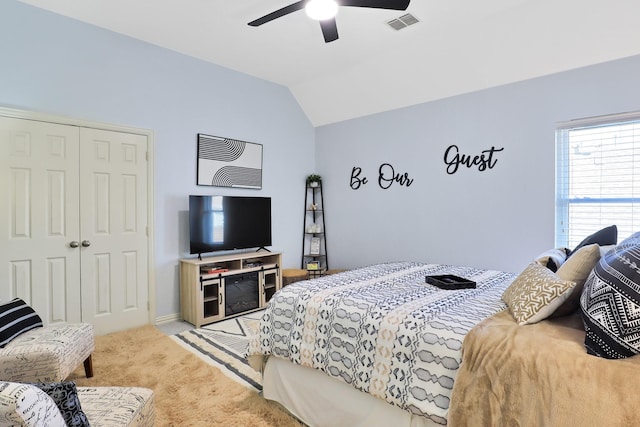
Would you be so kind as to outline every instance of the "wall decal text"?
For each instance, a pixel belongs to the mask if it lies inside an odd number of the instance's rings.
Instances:
[[[493,154],[504,150],[504,148],[496,148],[493,146],[489,149],[482,151],[480,155],[473,156],[460,153],[457,145],[450,145],[446,150],[444,154],[444,161],[447,166],[446,170],[448,174],[452,174],[456,173],[460,165],[468,166],[466,168],[472,168],[473,166],[477,166],[479,171],[484,171],[488,169],[492,169],[496,165],[497,161]]]
[[[395,183],[400,184],[398,185],[409,187],[413,182],[415,180],[409,177],[408,173],[396,173],[392,165],[388,163],[382,163],[378,170],[378,186],[383,189],[388,189]],[[362,168],[355,166],[353,166],[351,175],[350,186],[354,190],[361,188],[361,186],[366,185],[369,181],[367,177],[361,176],[362,172]]]

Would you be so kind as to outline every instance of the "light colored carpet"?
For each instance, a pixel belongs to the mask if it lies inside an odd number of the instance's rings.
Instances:
[[[230,378],[258,392],[262,390],[261,375],[250,367],[244,357],[251,336],[258,332],[259,322],[264,310],[229,319],[173,335],[172,338],[186,349],[192,352],[207,363],[220,369]]]
[[[301,423],[284,411],[276,404],[263,399],[259,394],[229,378],[218,369],[204,362],[153,326],[147,326],[96,337],[96,349],[93,355],[94,378],[86,379],[82,365],[69,377],[80,386],[139,386],[154,389],[156,404],[156,426],[174,426],[303,427]]]

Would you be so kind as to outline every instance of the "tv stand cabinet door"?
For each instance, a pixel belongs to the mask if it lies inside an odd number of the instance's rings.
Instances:
[[[205,280],[202,282],[200,298],[198,305],[202,310],[201,324],[206,324],[223,319],[225,315],[224,310],[223,297],[224,293],[223,282],[223,278],[213,279]]]
[[[200,264],[187,261],[181,261],[180,268],[181,316],[183,320],[193,324],[197,329],[203,325],[224,318],[224,309],[221,296],[223,295],[222,280],[218,278],[213,280],[201,280],[200,268]]]
[[[272,269],[262,270],[260,274],[260,295],[261,299],[260,303],[260,307],[265,307],[268,302],[273,296],[277,290],[281,288],[280,268],[277,267]]]

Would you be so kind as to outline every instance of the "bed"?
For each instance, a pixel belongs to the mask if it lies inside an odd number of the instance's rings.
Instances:
[[[422,427],[442,425],[453,427],[482,427],[490,425],[547,426],[619,426],[640,425],[636,381],[640,376],[640,231],[618,244],[616,226],[609,226],[589,236],[572,250],[561,248],[549,250],[533,259],[519,274],[454,266],[404,262],[382,264],[287,286],[272,297],[260,324],[260,332],[250,343],[247,355],[252,366],[263,372],[264,397],[281,403],[293,414],[310,426],[395,426]],[[451,274],[478,282],[476,289],[442,290],[425,283],[425,276]]]
[[[462,342],[467,332],[480,322],[502,311],[507,307],[500,297],[516,276],[512,273],[466,267],[410,262],[395,262],[375,265],[289,285],[274,295],[267,307],[260,323],[260,334],[251,341],[247,354],[249,362],[254,368],[263,372],[264,397],[281,403],[293,414],[310,426],[336,425],[363,426],[409,426],[416,427],[446,425],[453,386],[462,357]],[[425,277],[447,273],[477,282],[475,289],[443,290],[425,282]]]
[[[450,426],[480,427],[501,425],[529,427],[546,426],[578,426],[582,427],[623,426],[640,426],[637,380],[640,376],[640,357],[636,356],[620,360],[611,360],[587,354],[584,347],[585,332],[580,314],[575,314],[549,319],[524,327],[518,325],[507,310],[483,321],[467,335],[464,345],[464,359],[458,374],[451,405],[457,409],[449,415]]]
[[[449,414],[448,423],[454,427],[482,427],[490,425],[601,427],[606,426],[640,426],[637,384],[640,373],[640,233],[635,233],[615,246],[616,234],[600,240],[601,245],[588,243],[572,253],[554,275],[543,268],[543,272],[558,284],[558,278],[570,276],[573,286],[568,297],[552,310],[547,310],[548,317],[532,323],[519,321],[519,312],[506,297],[508,309],[482,321],[466,335],[463,346],[463,358],[450,404],[456,409]],[[510,288],[515,289],[528,268],[518,276]],[[600,237],[611,233],[612,226],[599,231]],[[538,287],[543,280],[538,279],[531,282]]]

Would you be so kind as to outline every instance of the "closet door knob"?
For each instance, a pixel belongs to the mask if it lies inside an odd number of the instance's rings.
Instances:
[[[85,247],[89,247],[91,244],[92,243],[88,240],[83,240],[82,242],[82,246]]]
[[[77,241],[72,241],[69,243],[69,247],[73,248],[77,248],[79,246],[79,242]]]

